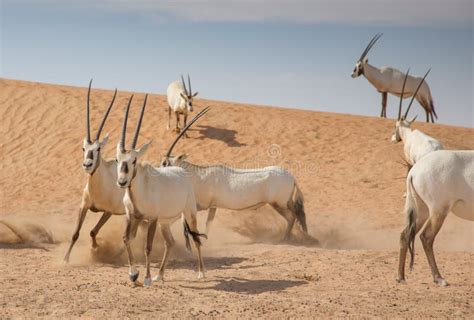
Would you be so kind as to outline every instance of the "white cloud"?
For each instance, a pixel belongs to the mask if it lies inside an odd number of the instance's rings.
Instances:
[[[163,0],[104,0],[86,1],[72,0],[67,2],[56,0],[16,0],[16,2],[42,2],[58,5],[68,6],[74,3],[76,8],[80,6],[86,6],[109,10],[130,11],[148,16],[161,22],[176,19],[194,22],[268,22],[273,21],[299,23],[333,23],[375,25],[435,25],[439,24],[458,25],[473,25],[473,7],[472,0],[307,0]]]

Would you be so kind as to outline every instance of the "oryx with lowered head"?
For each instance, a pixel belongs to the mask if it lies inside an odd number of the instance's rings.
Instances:
[[[416,116],[409,120],[407,119],[410,108],[417,93],[430,71],[429,69],[419,84],[403,116],[402,113],[402,108],[403,96],[407,79],[409,75],[409,71],[408,69],[403,83],[400,100],[397,120],[395,124],[395,128],[391,139],[394,144],[403,141],[405,159],[408,164],[408,169],[416,163],[416,162],[427,154],[434,151],[443,149],[442,143],[417,129],[413,130],[412,131],[411,126],[415,120]]]
[[[282,240],[288,240],[296,220],[307,240],[318,241],[307,234],[307,227],[303,195],[292,174],[284,169],[276,166],[253,169],[235,169],[221,165],[201,166],[186,161],[186,155],[173,156],[172,152],[178,141],[189,128],[199,117],[195,117],[174,140],[161,162],[162,167],[182,167],[191,178],[194,189],[198,210],[209,210],[206,225],[206,234],[208,233],[212,222],[215,216],[217,207],[232,210],[258,209],[266,204],[271,205],[287,222],[287,227]]]
[[[429,122],[431,117],[431,122],[434,122],[434,118],[438,119],[434,107],[433,100],[429,86],[425,81],[422,81],[421,87],[419,92],[415,94],[415,89],[421,78],[413,76],[407,76],[405,91],[402,96],[401,92],[404,75],[402,72],[394,68],[388,67],[383,67],[379,68],[369,64],[368,61],[367,54],[381,36],[383,34],[376,34],[369,43],[358,60],[352,73],[352,77],[355,78],[362,75],[382,94],[382,105],[380,117],[386,117],[387,95],[388,93],[403,98],[414,97],[424,109],[426,114],[426,122]]]
[[[131,100],[126,109],[123,123],[121,139],[117,146],[116,156],[117,166],[117,184],[125,193],[123,199],[126,215],[126,228],[123,239],[127,251],[129,262],[129,276],[131,281],[135,283],[138,277],[139,273],[135,266],[134,257],[129,243],[135,236],[135,231],[138,223],[143,220],[148,222],[147,240],[145,249],[146,267],[145,285],[151,285],[152,281],[150,270],[150,254],[157,225],[158,223],[166,244],[159,276],[154,279],[163,279],[165,266],[168,258],[169,250],[171,246],[169,225],[178,219],[183,215],[183,221],[187,245],[189,249],[189,234],[191,234],[198,253],[198,278],[204,277],[204,266],[201,253],[201,242],[200,237],[206,237],[198,232],[196,217],[196,202],[192,183],[182,168],[174,167],[167,168],[153,167],[150,163],[138,162],[148,148],[148,143],[137,149],[137,144],[146,104],[146,96],[145,98],[130,149],[125,149],[127,123]]]

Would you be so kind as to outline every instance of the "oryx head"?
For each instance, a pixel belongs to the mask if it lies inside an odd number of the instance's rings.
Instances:
[[[193,104],[193,98],[198,95],[198,92],[192,93],[191,82],[189,74],[188,77],[188,88],[186,85],[183,76],[181,75],[182,86],[183,86],[184,91],[185,92],[180,94],[182,99],[185,101],[186,107],[189,112],[193,112],[193,107],[192,102]]]
[[[197,114],[186,126],[175,139],[173,142],[170,146],[167,152],[163,158],[161,162],[161,166],[163,167],[172,166],[179,166],[179,165],[182,161],[186,159],[187,155],[183,154],[177,157],[176,157],[171,154],[173,150],[173,149],[179,140],[194,123],[206,113],[210,110],[210,107],[208,106]]]
[[[136,174],[138,158],[140,158],[145,152],[151,142],[145,144],[137,150],[136,147],[147,100],[147,95],[145,96],[139,119],[136,128],[133,140],[129,151],[125,149],[126,133],[127,123],[130,106],[133,98],[133,94],[129,100],[125,113],[122,130],[121,140],[117,146],[116,156],[117,166],[117,185],[122,188],[128,188]]]
[[[86,173],[92,175],[95,171],[99,165],[100,161],[100,151],[105,145],[108,139],[108,133],[104,139],[100,141],[100,135],[104,126],[104,125],[113,105],[117,94],[117,89],[115,90],[114,95],[106,112],[105,113],[94,140],[91,139],[90,126],[90,95],[92,79],[90,80],[89,87],[87,96],[86,119],[86,136],[83,142],[83,157],[84,157],[82,166]]]
[[[373,46],[377,41],[383,34],[384,33],[377,33],[371,40],[356,63],[355,67],[352,74],[352,77],[355,78],[359,76],[364,73],[364,67],[368,62],[368,58],[366,57],[368,53]]]
[[[409,72],[410,69],[408,69],[405,76],[400,97],[399,107],[397,120],[395,124],[395,128],[391,139],[392,143],[396,143],[401,141],[400,129],[401,127],[410,128],[413,122],[416,120],[417,116],[415,116],[410,120],[407,119],[408,113],[415,98],[422,84],[429,73],[431,69],[428,70],[423,78],[418,85],[415,91],[404,115],[401,114],[402,110],[402,105],[404,94],[405,87]]]

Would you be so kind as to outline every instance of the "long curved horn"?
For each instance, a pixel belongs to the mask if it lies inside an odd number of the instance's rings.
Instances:
[[[107,118],[110,112],[115,100],[117,93],[117,89],[115,89],[114,95],[110,104],[106,112],[98,129],[96,136],[96,140],[99,140],[100,136],[100,135],[105,124]]]
[[[134,136],[131,147],[131,149],[135,149],[138,139],[139,133],[141,126],[144,113],[146,106],[148,94],[146,94],[144,100],[140,115],[136,128]]]
[[[120,149],[122,152],[126,152],[125,147],[126,133],[127,123],[129,111],[133,97],[133,94],[132,94],[129,100],[125,113],[125,115],[122,128],[122,134],[120,142]]]
[[[404,119],[406,119],[408,115],[408,113],[413,102],[420,88],[428,74],[430,73],[431,69],[431,67],[426,73],[423,78],[418,85],[417,89],[416,90],[411,99],[404,116]]]
[[[188,93],[190,97],[193,93],[192,94],[191,82],[190,77],[188,73],[188,79],[189,93]]]
[[[377,33],[371,40],[367,46],[364,50],[360,58],[359,57],[359,61],[362,61],[371,49],[373,46],[379,39],[383,34],[384,33]]]
[[[410,69],[409,67],[408,69],[405,76],[401,92],[400,99],[398,114],[398,116],[397,120],[400,120],[401,116],[402,107],[404,92],[405,87],[408,76]]]
[[[91,79],[89,84],[87,96],[87,100],[86,115],[86,128],[87,142],[90,143],[91,143],[90,126],[90,93],[91,89],[92,79]]]
[[[181,74],[181,78],[182,84],[184,88],[186,95],[189,96],[190,94],[188,92],[184,79],[184,78]]]
[[[179,140],[193,124],[195,122],[206,113],[210,110],[210,106],[207,107],[201,111],[191,120],[175,139],[169,148],[166,154],[166,158],[170,156],[173,149]]]

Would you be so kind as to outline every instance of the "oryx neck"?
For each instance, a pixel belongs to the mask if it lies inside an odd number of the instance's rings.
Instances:
[[[380,69],[376,68],[378,67],[373,66],[368,63],[364,64],[363,65],[363,74],[366,79],[375,86],[380,81],[378,81],[381,74]]]
[[[399,131],[400,139],[404,142],[406,142],[408,135],[411,134],[412,130],[411,128],[403,125],[400,125],[399,127]]]

